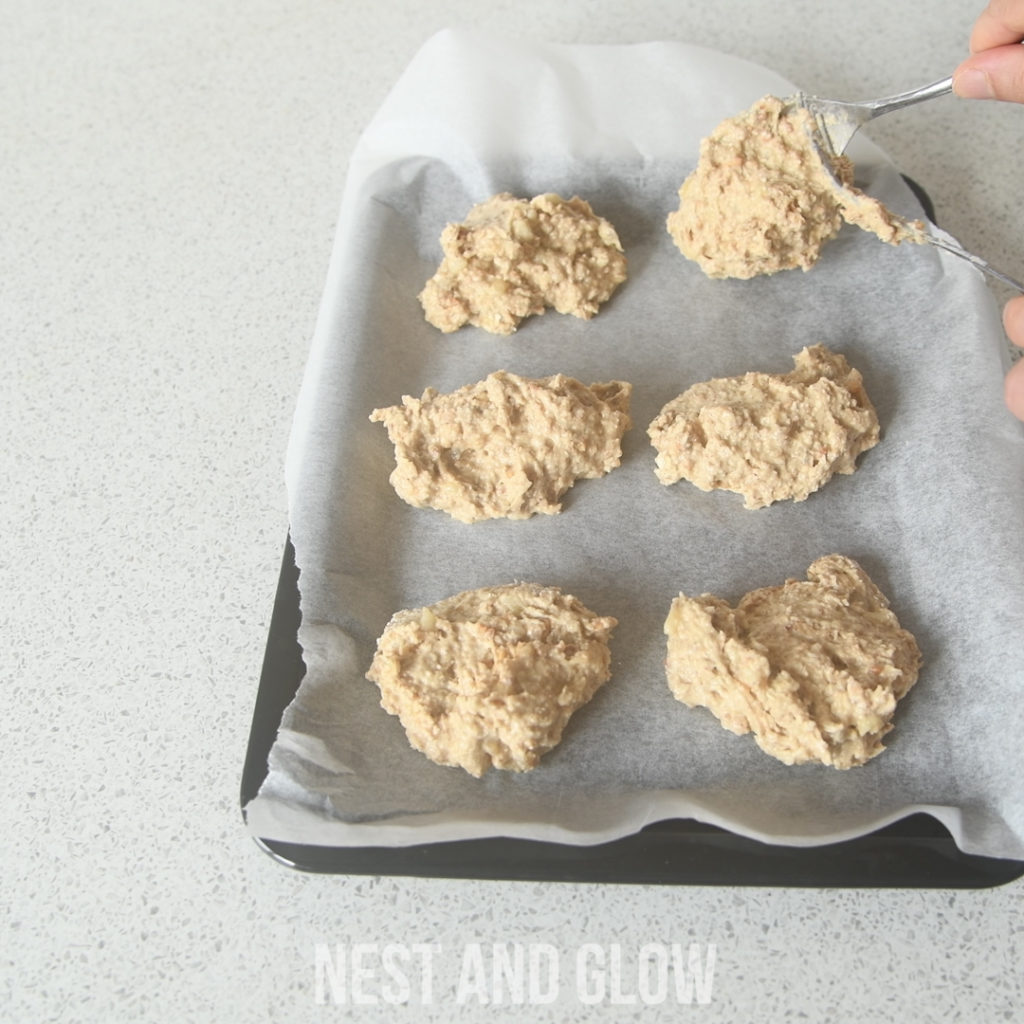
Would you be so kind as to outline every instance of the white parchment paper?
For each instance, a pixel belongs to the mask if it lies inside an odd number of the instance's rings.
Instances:
[[[855,228],[845,228],[814,269],[747,281],[711,281],[676,251],[663,225],[704,134],[763,95],[815,90],[734,58],[674,42],[611,47],[542,45],[449,30],[427,42],[370,124],[351,161],[335,247],[286,464],[291,526],[299,569],[306,677],[282,721],[265,784],[246,810],[250,829],[267,839],[327,845],[398,845],[496,834],[590,844],[622,836],[667,816],[692,817],[775,843],[812,845],[858,835],[921,808],[941,818],[967,852],[1024,858],[1024,788],[1019,767],[1024,698],[1024,434],[1000,401],[1006,353],[996,306],[976,270],[927,246],[890,247]],[[924,650],[924,671],[900,710],[884,755],[848,773],[819,766],[785,767],[719,726],[710,713],[677,704],[664,684],[662,623],[675,594],[712,592],[735,602],[745,591],[801,576],[813,559],[836,551],[860,560]],[[613,637],[613,678],[571,722],[562,744],[528,775],[492,772],[481,780],[432,764],[411,748],[364,674],[390,614],[467,589],[516,580],[554,584],[621,622]],[[533,376],[563,372],[588,382],[621,379],[633,382],[633,428],[625,437],[623,465],[604,478],[575,485],[560,516],[467,525],[402,503],[388,485],[394,451],[368,412],[431,386],[448,391],[502,368]],[[862,373],[881,418],[883,439],[852,476],[835,479],[805,502],[747,511],[738,495],[659,485],[645,428],[665,402],[698,380],[752,370],[787,371],[797,350],[819,341],[843,353]],[[590,323],[548,312],[503,339],[470,327],[446,337],[425,322],[416,295],[441,258],[437,240],[445,223],[496,192],[580,194],[616,226],[629,258],[630,279]],[[859,137],[851,149],[861,184],[900,213],[921,215],[914,196],[877,147]]]

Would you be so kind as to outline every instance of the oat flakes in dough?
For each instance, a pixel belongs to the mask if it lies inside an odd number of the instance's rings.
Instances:
[[[699,164],[679,189],[679,208],[668,216],[667,227],[678,248],[686,257],[697,262],[708,276],[745,279],[797,267],[807,270],[818,260],[822,246],[839,232],[844,220],[872,232],[890,244],[924,241],[924,224],[919,221],[908,221],[890,212],[882,203],[853,186],[853,166],[847,157],[830,158],[830,169],[810,139],[814,121],[804,108],[788,108],[782,100],[769,95],[738,116],[723,121],[701,144]]]
[[[857,457],[879,441],[879,423],[858,371],[850,367],[844,357],[816,344],[794,356],[795,369],[787,374],[752,373],[697,383],[665,406],[647,430],[657,452],[656,475],[665,486],[685,478],[703,490],[724,489],[742,494],[747,508],[756,509],[784,499],[802,501],[825,484],[835,473],[849,474],[855,471]]]
[[[575,598],[553,587],[519,583],[464,592],[430,606],[396,613],[381,636],[367,678],[379,685],[382,708],[399,718],[413,747],[438,764],[461,767],[477,778],[492,768],[523,772],[535,768],[542,756],[558,744],[571,715],[589,701],[610,676],[609,638],[617,620],[596,615]]]
[[[664,627],[669,640],[666,673],[671,692],[682,704],[709,708],[725,728],[741,736],[750,731],[763,751],[788,765],[814,761],[844,769],[863,764],[884,750],[881,740],[891,729],[897,703],[916,681],[922,657],[913,635],[901,628],[885,597],[856,562],[838,554],[816,560],[808,569],[806,581],[789,580],[782,586],[754,590],[743,597],[735,608],[711,594],[692,599],[681,594],[673,603]]]
[[[577,479],[601,477],[620,464],[622,435],[631,423],[628,414],[631,384],[617,381],[587,385],[561,374],[532,380],[501,370],[476,383],[444,395],[429,387],[419,399],[405,396],[401,405],[373,410],[370,420],[384,423],[396,452],[396,467],[389,479],[399,496],[415,507],[438,509],[465,523],[500,517],[522,520],[537,513],[552,514],[560,512],[560,498]]]
[[[589,320],[626,278],[626,260],[615,229],[578,196],[568,200],[550,193],[527,200],[503,193],[473,207],[463,223],[449,224],[441,234],[442,262],[419,296],[427,321],[447,334],[469,323],[499,335],[511,335],[526,316],[543,313],[547,308]]]

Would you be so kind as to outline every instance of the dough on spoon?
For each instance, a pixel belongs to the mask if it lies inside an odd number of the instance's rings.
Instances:
[[[847,157],[826,155],[813,143],[814,120],[807,110],[768,95],[741,114],[723,121],[701,144],[698,166],[679,188],[679,208],[668,216],[667,227],[676,245],[686,257],[697,262],[709,277],[746,279],[798,267],[807,271],[819,258],[823,245],[838,233],[844,221],[855,224],[891,244],[924,241],[924,224],[894,215],[882,203],[853,186],[853,165]]]

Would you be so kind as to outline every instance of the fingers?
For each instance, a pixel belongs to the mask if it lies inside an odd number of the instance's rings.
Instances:
[[[970,39],[971,56],[953,72],[953,89],[958,96],[974,99],[993,99],[1024,103],[1024,46],[1020,45],[1024,37],[1024,0],[991,0],[976,21]]]
[[[1013,298],[1007,302],[1003,311],[1003,323],[1007,335],[1014,344],[1024,347],[1024,295]]]
[[[1004,389],[1005,400],[1009,409],[1018,418],[1024,421],[1024,359],[1020,359],[1010,370],[1005,380]],[[1015,344],[1024,347],[1024,295],[1011,300],[1004,308],[1003,320],[1007,335]]]
[[[953,88],[957,95],[972,99],[993,99],[1024,103],[1024,45],[1013,43],[977,53],[963,62],[953,73]]]
[[[971,57],[964,61],[953,73],[953,89],[956,94],[966,98],[1004,100],[1024,103],[1024,6],[1024,0],[991,0],[976,22],[970,40]],[[1016,417],[1024,421],[1024,357],[1013,365],[1005,378],[1004,393],[1007,406]],[[1003,321],[1007,335],[1014,344],[1024,347],[1024,295],[1011,300],[1004,308]]]
[[[1014,364],[1005,378],[1004,393],[1006,404],[1013,415],[1024,422],[1024,358]]]
[[[991,0],[987,7],[978,18],[973,28],[970,40],[970,52],[974,54],[996,47],[1019,42],[1024,38],[1024,4],[1017,0]]]

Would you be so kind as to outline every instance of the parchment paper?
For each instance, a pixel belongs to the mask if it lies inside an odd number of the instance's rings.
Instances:
[[[941,818],[966,852],[1024,858],[1024,787],[1018,765],[1024,715],[1024,434],[1000,401],[1006,356],[997,307],[976,270],[927,246],[890,247],[856,228],[845,227],[815,268],[749,281],[711,281],[676,251],[663,226],[704,134],[766,93],[790,95],[797,85],[733,57],[677,43],[612,46],[540,45],[448,30],[427,41],[371,123],[352,158],[334,251],[286,464],[291,528],[299,568],[306,677],[284,716],[264,786],[246,810],[249,827],[267,839],[329,845],[402,844],[502,834],[585,844],[621,837],[665,816],[692,817],[777,844],[812,845],[859,835],[921,808]],[[885,593],[925,653],[921,679],[902,704],[886,752],[862,768],[786,767],[671,696],[663,679],[663,621],[675,594],[713,592],[734,602],[747,590],[802,576],[811,560],[834,551],[857,558]],[[514,580],[553,583],[621,622],[613,637],[613,678],[571,722],[561,745],[528,775],[492,772],[481,780],[432,764],[408,746],[399,722],[380,709],[377,688],[363,677],[390,614],[467,589]],[[559,516],[468,525],[402,503],[388,485],[394,450],[368,412],[431,386],[450,391],[501,367],[534,377],[563,371],[586,382],[620,379],[633,382],[633,429],[625,436],[623,465],[603,479],[577,483]],[[753,370],[788,371],[795,352],[818,341],[844,353],[861,372],[881,418],[883,439],[852,476],[837,478],[808,500],[749,512],[738,495],[658,484],[646,428],[663,404],[697,380]],[[616,226],[629,258],[630,279],[590,323],[548,312],[503,339],[470,327],[446,337],[425,322],[416,295],[440,261],[439,232],[483,199],[503,189],[527,197],[546,191],[581,195]],[[851,149],[861,184],[901,214],[921,215],[916,199],[881,152],[861,136]]]

